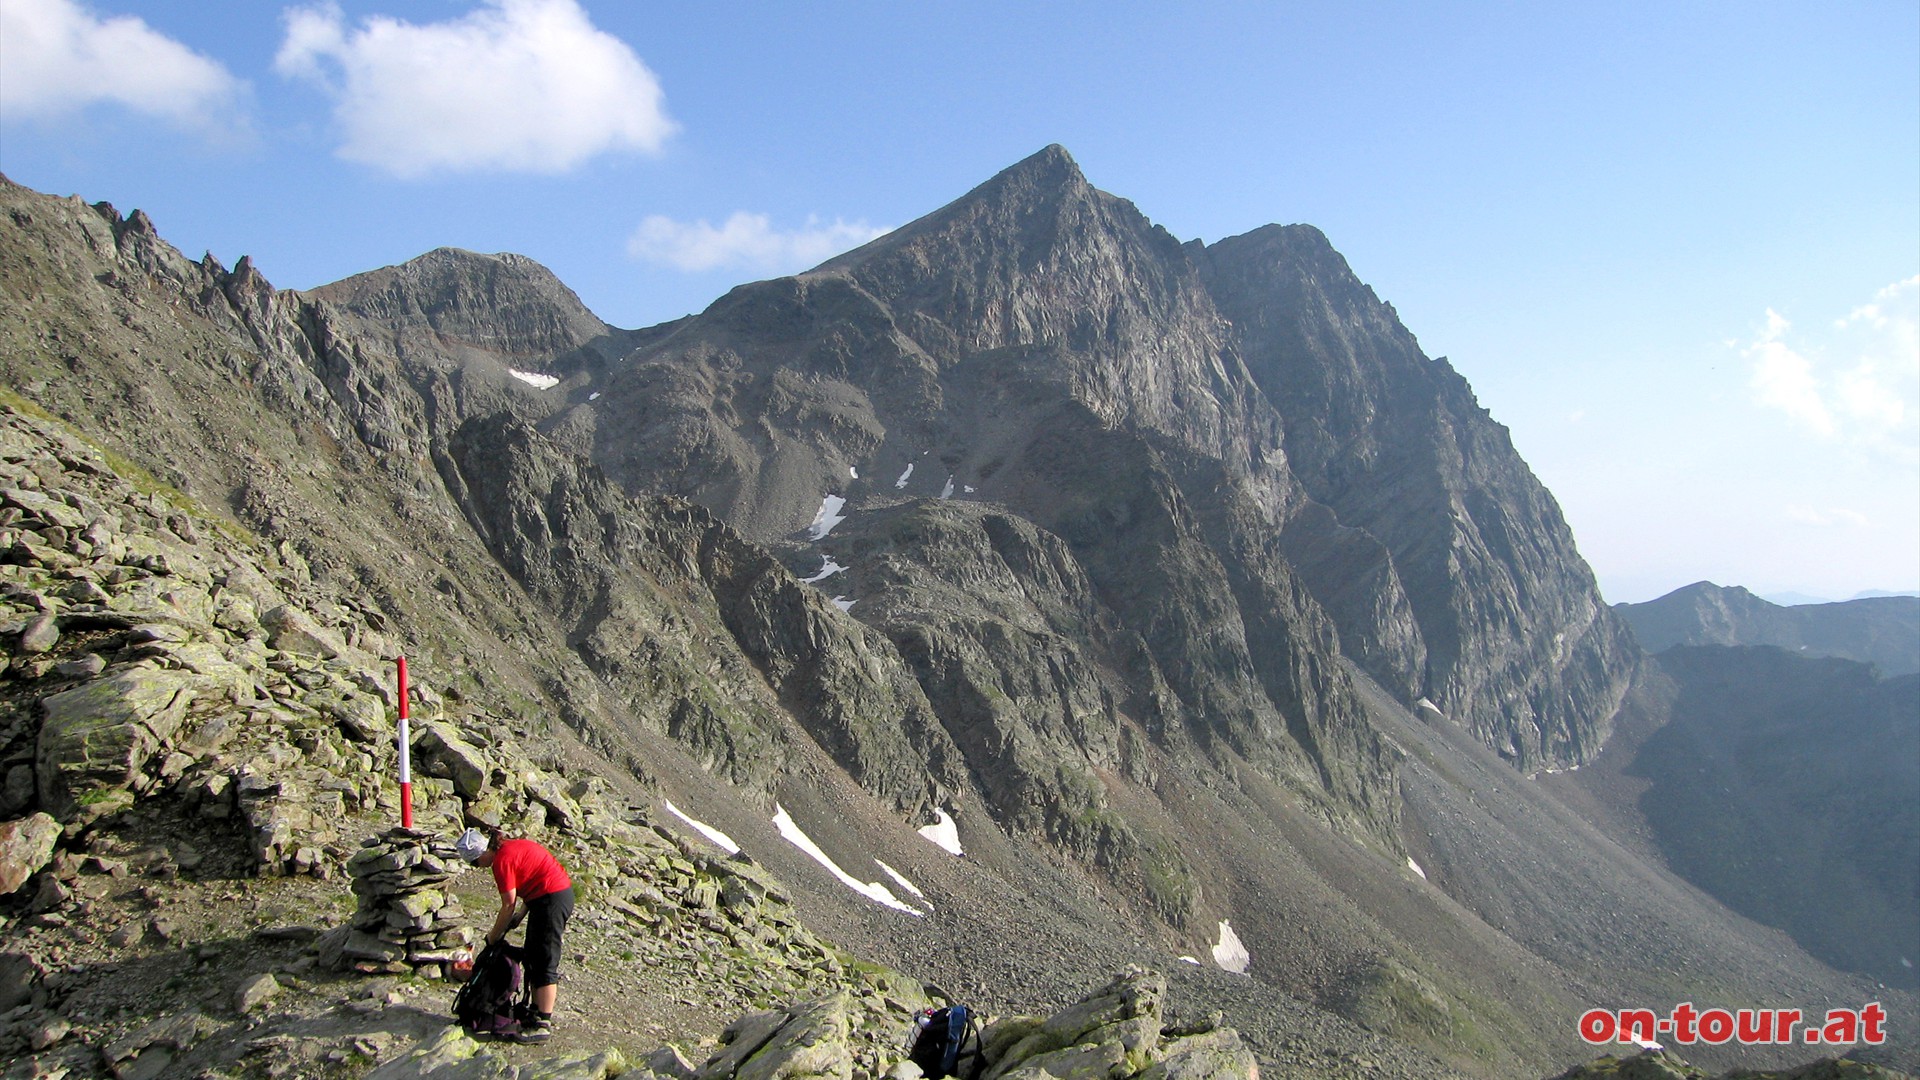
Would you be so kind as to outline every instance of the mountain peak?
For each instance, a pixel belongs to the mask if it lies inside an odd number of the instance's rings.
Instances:
[[[524,357],[557,357],[607,337],[611,332],[550,269],[530,257],[510,253],[486,254],[442,246],[401,264],[355,275],[311,290],[311,295],[335,305],[340,311],[401,336],[414,333]]]
[[[1084,177],[1076,161],[1062,145],[1055,143],[1047,146],[1002,171],[1000,175],[1025,174],[1041,178],[1052,178],[1061,182],[1085,182]]]
[[[1058,144],[1051,144],[998,173],[958,201],[963,204],[977,200],[1036,205],[1068,202],[1087,197],[1094,190],[1068,151]]]
[[[1016,234],[1033,222],[1058,218],[1074,209],[1109,203],[1122,204],[1137,217],[1131,206],[1092,187],[1068,151],[1058,144],[1051,144],[1006,168],[948,204],[873,241],[822,264],[812,272],[838,272],[938,238],[942,244],[958,242],[969,248]]]

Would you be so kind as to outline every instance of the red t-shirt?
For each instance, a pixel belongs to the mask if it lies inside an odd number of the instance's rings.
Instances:
[[[510,890],[516,890],[520,899],[529,900],[571,888],[571,878],[549,851],[537,842],[524,839],[510,839],[501,841],[491,868],[497,885],[503,895]]]

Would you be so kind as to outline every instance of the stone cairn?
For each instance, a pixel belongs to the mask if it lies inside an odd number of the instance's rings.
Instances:
[[[430,978],[444,977],[446,968],[473,940],[459,900],[442,887],[464,865],[450,844],[423,833],[396,827],[367,840],[345,865],[358,901],[356,912],[338,941],[338,955],[332,967],[370,974],[399,974],[413,971]]]

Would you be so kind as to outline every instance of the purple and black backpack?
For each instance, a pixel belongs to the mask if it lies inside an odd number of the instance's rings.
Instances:
[[[517,1031],[519,1015],[530,1005],[531,989],[525,986],[522,949],[503,940],[487,946],[474,961],[472,975],[457,993],[453,1007],[454,1018],[465,1030],[478,1035],[508,1035]]]

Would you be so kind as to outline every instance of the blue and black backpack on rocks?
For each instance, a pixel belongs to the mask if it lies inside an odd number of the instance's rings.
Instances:
[[[949,1076],[969,1080],[979,1072],[979,1037],[973,1012],[966,1005],[952,1005],[944,1008],[923,1010],[916,1019],[915,1028],[909,1038],[908,1057],[919,1067],[926,1080],[939,1080]],[[961,1068],[962,1058],[973,1058],[969,1067]]]

